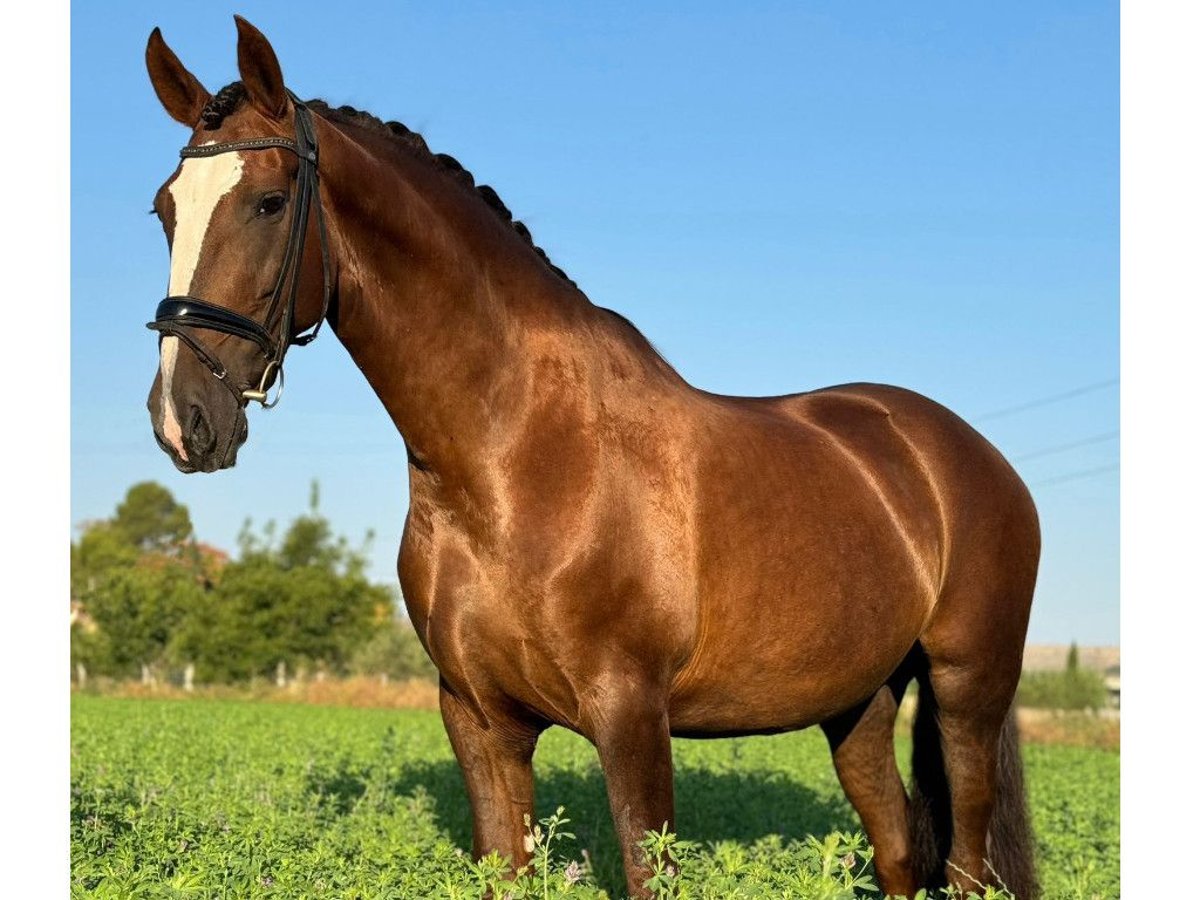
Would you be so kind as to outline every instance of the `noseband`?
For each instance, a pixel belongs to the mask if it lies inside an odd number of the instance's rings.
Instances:
[[[331,288],[328,243],[318,187],[318,148],[310,111],[295,95],[287,91],[295,109],[295,141],[275,136],[184,147],[179,151],[182,158],[201,158],[229,152],[282,148],[295,153],[300,163],[297,178],[297,192],[284,257],[263,324],[226,308],[189,296],[168,296],[159,303],[154,321],[147,323],[147,328],[177,337],[189,346],[197,356],[234,395],[240,406],[255,400],[268,410],[278,403],[283,391],[283,363],[286,352],[292,344],[303,346],[314,340],[329,310]],[[233,386],[228,380],[226,367],[187,332],[187,328],[204,329],[225,333],[257,344],[267,361],[257,389]],[[292,330],[310,207],[315,207],[320,241],[323,278],[323,305],[317,322],[307,334],[292,336]],[[282,312],[278,336],[271,334],[270,324],[282,304]],[[268,402],[267,393],[276,376],[280,387],[274,399]]]

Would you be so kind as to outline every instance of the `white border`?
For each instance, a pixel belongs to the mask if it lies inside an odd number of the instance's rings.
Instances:
[[[1195,49],[1200,32],[1200,7],[1192,0],[1140,0],[1122,6],[1121,110],[1122,483],[1121,487],[1122,599],[1122,874],[1129,897],[1152,892],[1189,860],[1179,852],[1191,836],[1198,794],[1194,729],[1198,649],[1197,612],[1200,595],[1192,565],[1200,553],[1197,476],[1200,465],[1200,421],[1195,394],[1200,318],[1200,139],[1200,57]]]
[[[1189,738],[1197,649],[1197,583],[1190,564],[1200,551],[1197,519],[1200,413],[1195,395],[1200,317],[1200,142],[1197,138],[1200,85],[1200,6],[1186,0],[1141,0],[1122,8],[1122,482],[1123,818],[1122,869],[1133,883],[1148,885],[1188,864],[1174,849],[1184,844],[1196,795],[1195,742]],[[68,892],[67,539],[69,535],[69,144],[69,30],[67,5],[56,3],[15,6],[7,14],[0,54],[0,77],[14,94],[0,151],[7,215],[20,224],[5,253],[4,346],[0,371],[7,386],[1,466],[6,504],[4,628],[0,630],[0,683],[5,686],[6,815],[0,818],[0,845],[16,864],[5,868],[5,893],[14,896],[65,896]]]
[[[6,9],[0,44],[0,81],[6,93],[0,160],[5,228],[3,328],[0,332],[0,380],[5,386],[0,464],[2,479],[3,624],[0,628],[0,688],[4,693],[0,770],[4,771],[5,802],[0,824],[0,843],[6,860],[3,893],[11,897],[65,897],[69,895],[69,639],[68,618],[70,517],[69,494],[69,219],[70,209],[69,108],[70,36],[67,3],[18,4]]]

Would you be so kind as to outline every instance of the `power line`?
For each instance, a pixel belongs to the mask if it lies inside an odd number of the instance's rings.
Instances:
[[[974,417],[974,421],[984,421],[1002,417],[1062,401],[1109,387],[1119,383],[1119,378],[1112,378],[1102,381],[1085,385],[1057,394],[1048,396],[1012,406],[991,411]]]
[[[1044,448],[1011,458],[1013,462],[1019,462],[1054,454],[1068,450],[1100,443],[1119,437],[1119,430],[1115,430],[1073,441]]]
[[[1110,472],[1119,469],[1119,462],[1106,465],[1072,472],[1030,484],[1030,488],[1047,486],[1094,476]]]

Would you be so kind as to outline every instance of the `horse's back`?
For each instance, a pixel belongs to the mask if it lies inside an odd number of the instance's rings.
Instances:
[[[854,383],[776,398],[781,412],[794,418],[800,427],[819,428],[833,440],[851,446],[875,478],[923,485],[928,509],[935,510],[941,526],[940,550],[945,566],[953,566],[953,555],[967,549],[962,544],[975,539],[982,528],[995,527],[1000,519],[1016,519],[1037,543],[1037,521],[1032,499],[1022,480],[1002,454],[966,421],[942,404],[911,390],[883,384]]]

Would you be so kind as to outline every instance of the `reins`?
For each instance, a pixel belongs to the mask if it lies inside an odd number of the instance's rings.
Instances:
[[[203,158],[223,153],[279,148],[295,153],[300,163],[297,178],[297,195],[282,264],[263,324],[224,307],[187,295],[167,296],[157,307],[155,319],[146,325],[150,329],[177,337],[190,347],[197,356],[234,395],[240,406],[256,400],[266,409],[274,407],[281,399],[284,384],[283,360],[290,345],[305,346],[315,339],[328,313],[332,290],[327,234],[319,195],[317,139],[308,107],[289,90],[288,95],[294,104],[296,138],[264,137],[185,147],[180,150],[180,158]],[[233,386],[227,379],[227,368],[187,332],[187,328],[205,329],[231,335],[258,345],[267,361],[257,389]],[[320,314],[311,331],[301,335],[291,335],[310,208],[315,206],[322,261],[323,301]],[[282,304],[278,336],[271,333],[271,323]],[[267,394],[276,376],[280,387],[274,398],[268,403]]]

